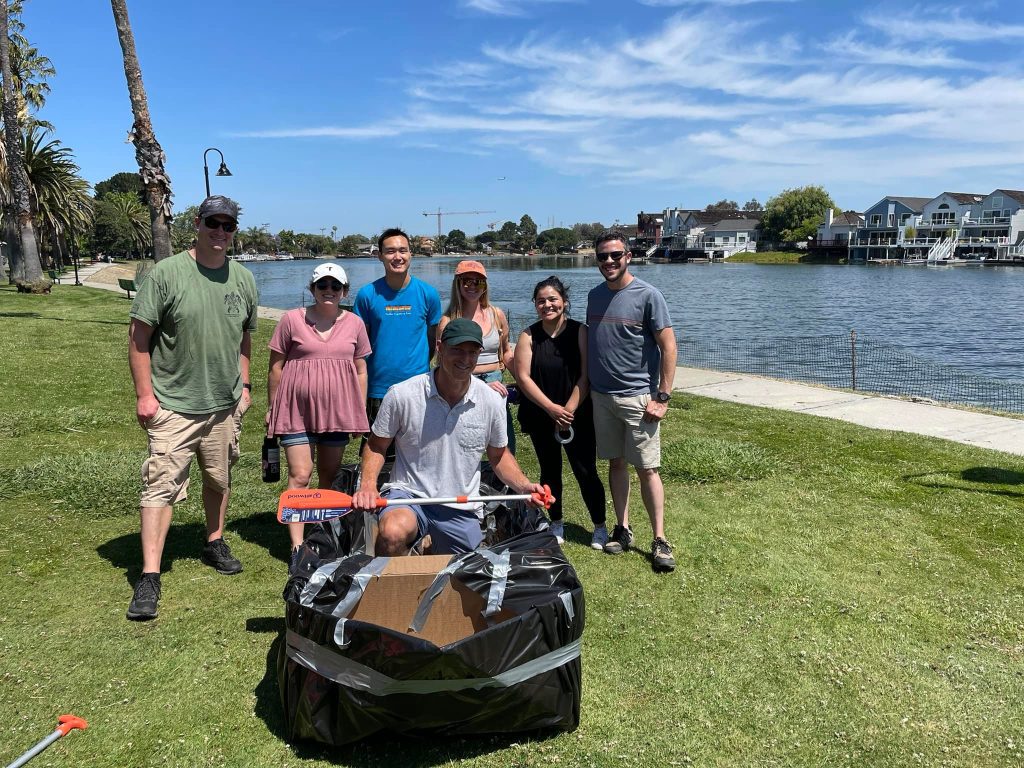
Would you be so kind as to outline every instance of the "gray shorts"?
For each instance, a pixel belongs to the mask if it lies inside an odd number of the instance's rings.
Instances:
[[[649,393],[632,396],[620,396],[591,392],[593,402],[594,418],[598,459],[624,458],[632,466],[643,469],[658,469],[661,463],[660,434],[660,421],[644,422],[642,417],[651,398]]]
[[[435,554],[461,554],[477,549],[483,538],[480,521],[475,512],[438,505],[424,505],[408,504],[416,517],[418,526],[417,539],[421,539],[428,534],[431,536],[431,552]],[[416,499],[410,492],[401,489],[393,488],[384,492],[381,496],[391,499]],[[381,519],[390,512],[399,507],[386,507],[377,515]]]

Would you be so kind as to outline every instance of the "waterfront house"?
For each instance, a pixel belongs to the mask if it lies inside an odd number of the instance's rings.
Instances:
[[[893,261],[902,259],[903,243],[908,227],[915,227],[920,220],[925,205],[930,202],[931,198],[901,196],[886,196],[869,208],[864,213],[864,225],[853,233],[849,248],[849,260],[854,261]]]
[[[864,216],[856,211],[845,211],[837,215],[833,209],[829,208],[826,212],[823,222],[818,227],[815,237],[808,242],[808,252],[814,255],[826,257],[847,257],[850,243],[855,232],[864,226]]]
[[[659,250],[662,240],[664,218],[661,214],[646,213],[642,211],[637,214],[636,236],[630,249],[634,259],[645,259],[651,257]]]
[[[1024,191],[998,189],[981,199],[977,206],[977,212],[961,224],[959,232],[959,255],[966,258],[982,258],[995,261],[1024,262]]]
[[[673,260],[727,258],[738,251],[755,250],[763,211],[709,211],[690,209],[672,208],[665,210],[662,216],[662,232],[660,246],[654,250]]]

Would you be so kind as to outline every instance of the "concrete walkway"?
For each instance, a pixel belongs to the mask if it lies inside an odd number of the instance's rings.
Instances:
[[[872,428],[899,431],[935,437],[1017,455],[1024,455],[1024,420],[995,416],[927,403],[897,399],[878,395],[862,394],[742,374],[680,367],[676,371],[675,390],[737,403],[792,411],[841,420]]]

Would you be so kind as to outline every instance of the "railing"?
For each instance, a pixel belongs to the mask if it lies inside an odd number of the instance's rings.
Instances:
[[[998,216],[1000,217],[982,217],[977,220],[966,220],[962,223],[966,226],[978,226],[993,225],[1010,224],[1011,217]]]
[[[955,241],[953,238],[937,241],[929,250],[927,260],[933,262],[945,261],[951,257],[954,249]]]
[[[921,397],[943,402],[964,404],[1017,413],[1024,413],[1024,386],[1017,382],[980,376],[952,367],[930,362],[894,345],[877,341],[852,332],[826,336],[724,340],[714,341],[685,336],[678,343],[678,364],[682,366],[737,372],[905,397]]]

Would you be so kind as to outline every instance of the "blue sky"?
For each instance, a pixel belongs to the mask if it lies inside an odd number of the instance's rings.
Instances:
[[[220,2],[128,0],[155,131],[168,157],[177,210],[203,198],[202,151],[211,145],[222,149],[234,177],[210,179],[213,192],[231,195],[244,206],[243,226],[374,233],[394,224],[416,233],[436,232],[436,219],[421,212],[493,210],[493,214],[446,216],[441,225],[474,233],[527,212],[543,228],[583,221],[634,221],[637,210],[703,206],[721,198],[763,201],[787,187],[821,183],[841,207],[862,210],[888,193],[929,197],[944,191],[980,192],[1024,185],[1024,4],[1016,0],[956,4],[825,0],[319,0]],[[44,112],[92,184],[122,170],[135,170],[134,148],[124,140],[133,120],[110,5],[103,0],[29,0],[23,17],[31,40],[58,68]]]

